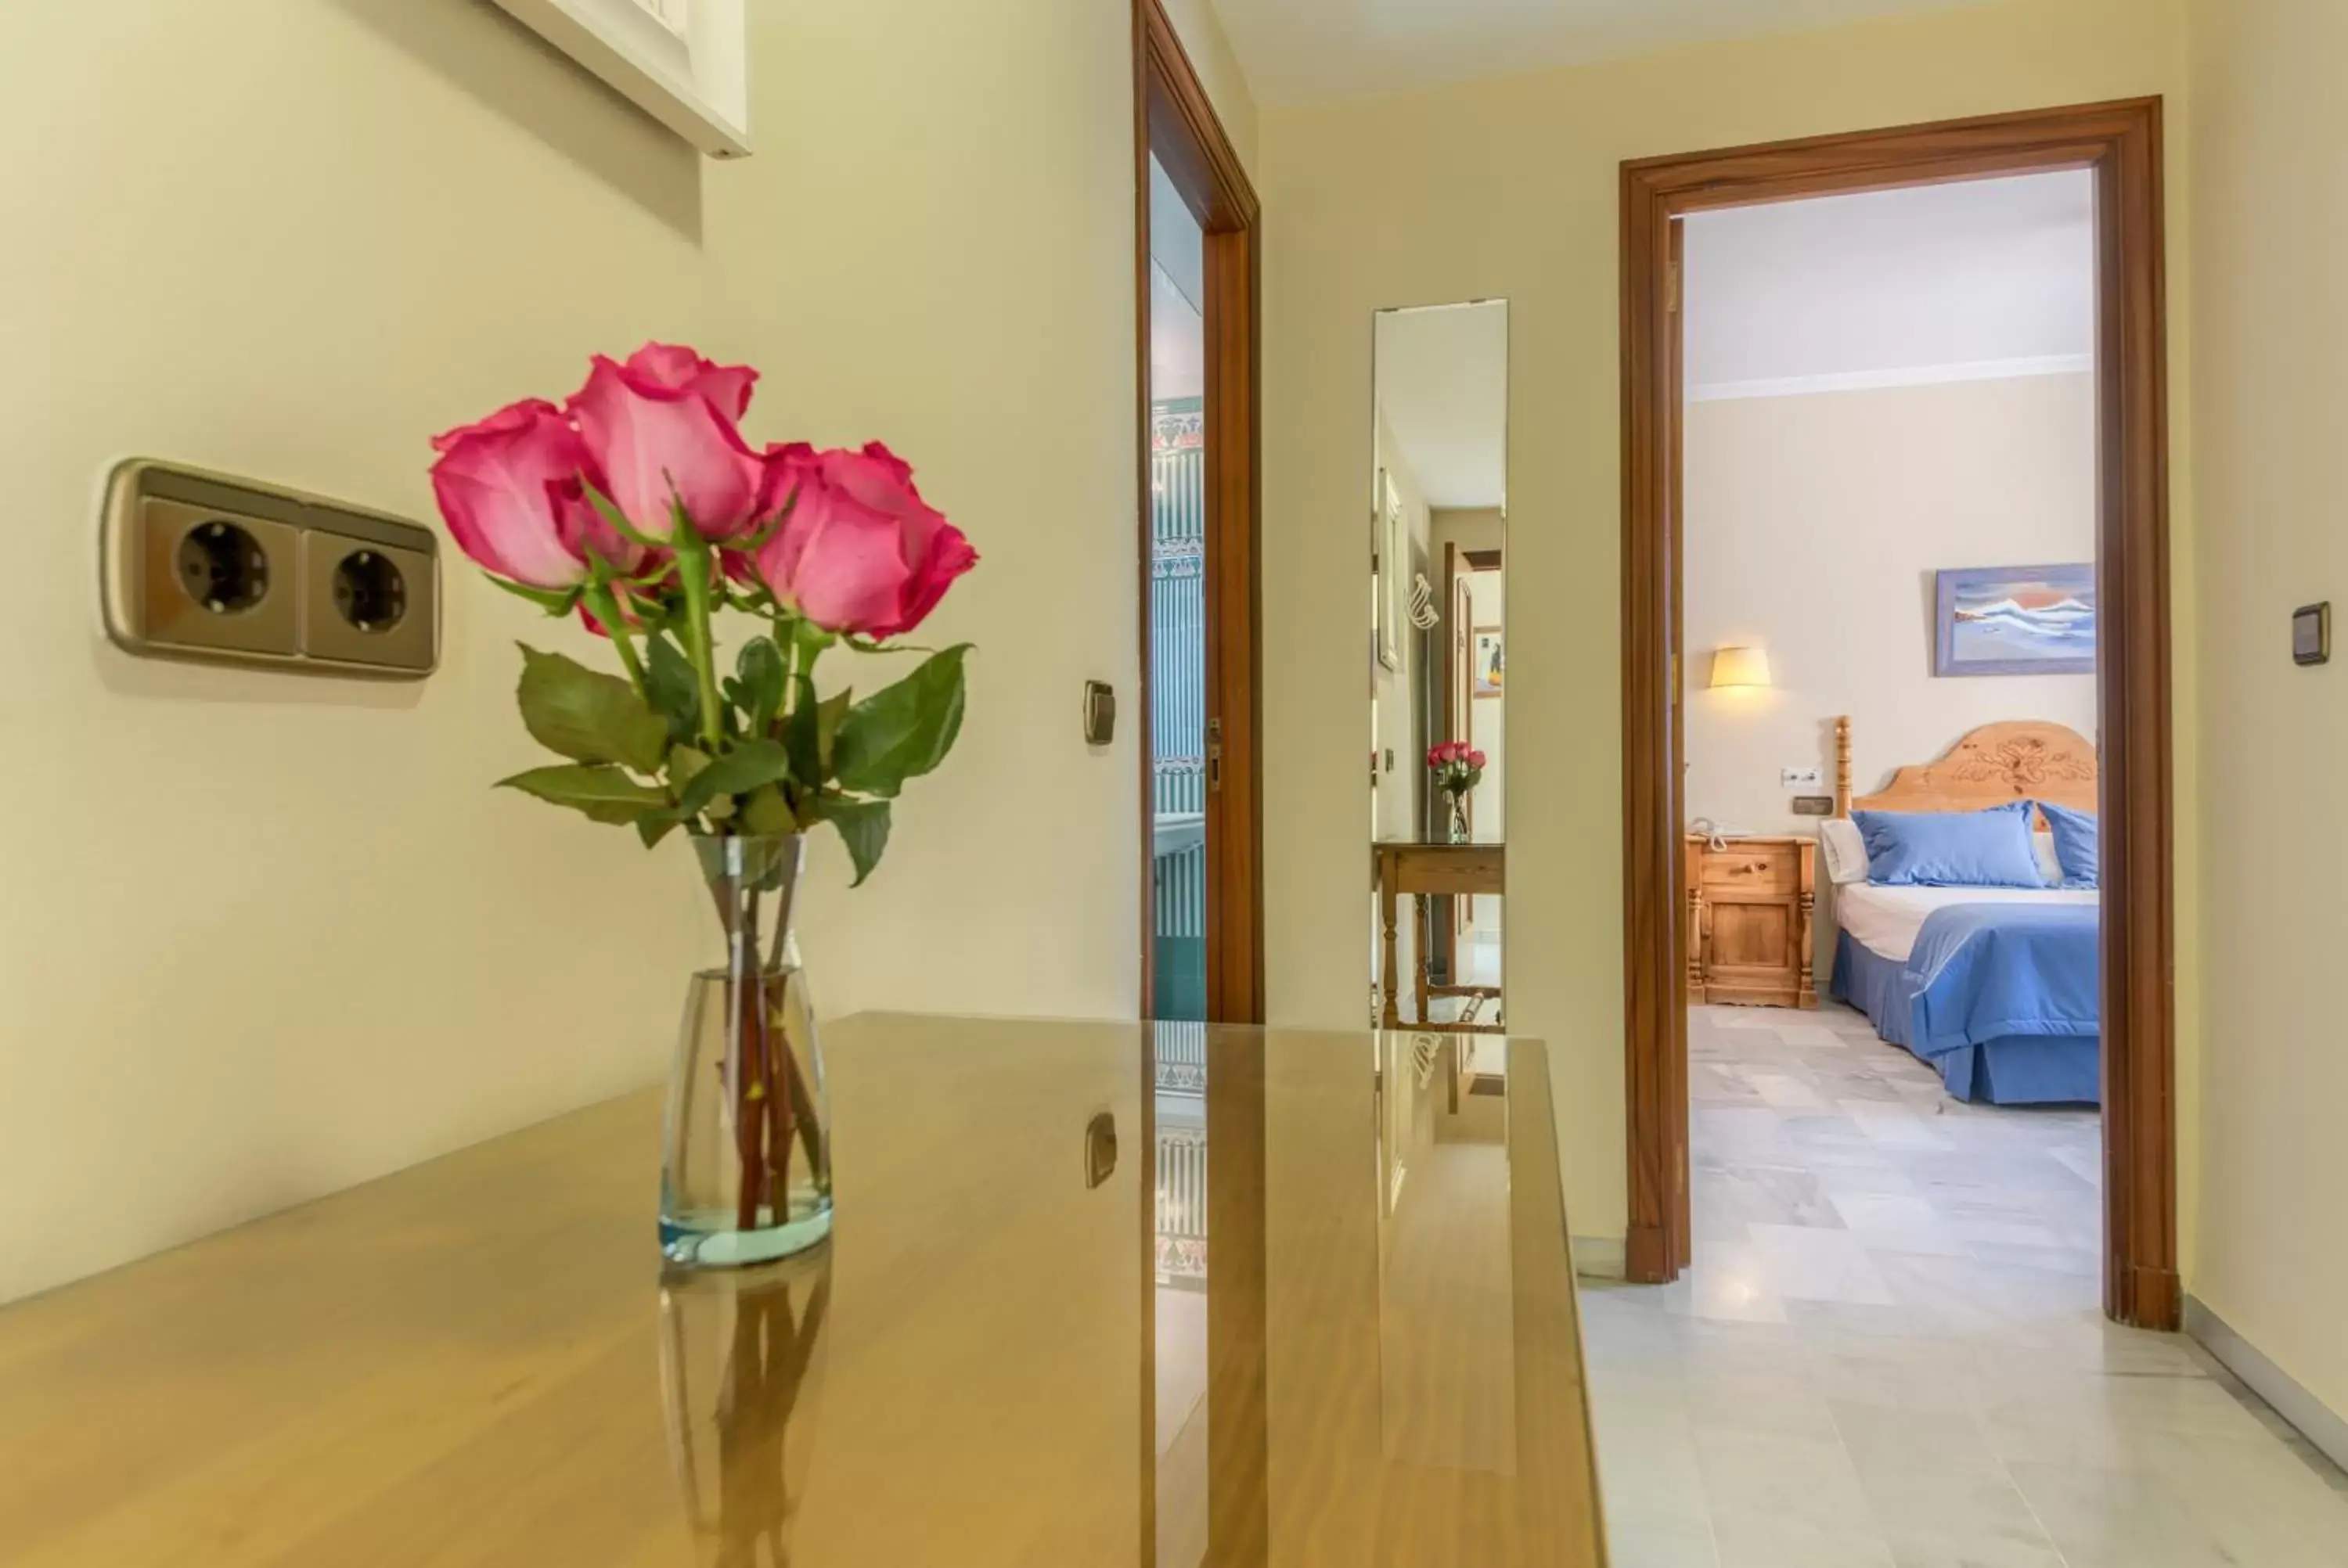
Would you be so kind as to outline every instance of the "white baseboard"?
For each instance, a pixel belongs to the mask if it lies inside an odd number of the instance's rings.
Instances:
[[[2185,1331],[2262,1399],[2316,1448],[2348,1471],[2348,1419],[2331,1409],[2194,1296],[2188,1296],[2185,1302]]]
[[[1582,1236],[1570,1236],[1570,1247],[1576,1275],[1582,1277],[1620,1280],[1626,1275],[1626,1251],[1624,1239]]]

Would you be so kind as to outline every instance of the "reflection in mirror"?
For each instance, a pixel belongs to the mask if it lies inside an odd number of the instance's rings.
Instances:
[[[1370,477],[1372,818],[1378,885],[1373,935],[1373,986],[1379,1025],[1494,1034],[1505,1021],[1501,971],[1506,689],[1505,537],[1507,507],[1509,305],[1498,301],[1379,312],[1375,318],[1374,470]],[[1498,1050],[1469,1048],[1472,1072],[1500,1071]]]

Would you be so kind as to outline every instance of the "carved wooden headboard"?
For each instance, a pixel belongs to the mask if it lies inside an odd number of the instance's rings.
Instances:
[[[1881,793],[1853,799],[1849,717],[1837,719],[1837,815],[1847,818],[1853,808],[1908,812],[1975,811],[2024,798],[2046,801],[2092,814],[2098,809],[2098,768],[2096,744],[2066,726],[2049,722],[2027,721],[1994,723],[1972,731],[1940,761],[1900,768]]]

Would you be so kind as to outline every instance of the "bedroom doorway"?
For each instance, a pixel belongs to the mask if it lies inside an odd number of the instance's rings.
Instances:
[[[1879,809],[1954,812],[2027,799],[2069,801],[2101,836],[2103,918],[2065,939],[2083,945],[2100,1052],[1968,1051],[1966,1064],[1934,1062],[1955,1092],[2059,1095],[2084,1067],[2102,1100],[2102,1152],[2073,1146],[2062,1156],[2100,1180],[2101,1306],[2116,1321],[2166,1330],[2178,1326],[2173,1104],[2172,925],[2160,105],[2144,100],[1634,162],[1624,167],[1625,497],[1623,559],[1626,1022],[1631,1214],[1625,1268],[1633,1282],[1669,1283],[1703,1246],[1691,1210],[1689,997],[1739,1002],[1809,999],[1810,856],[1835,842],[1789,832],[1764,845],[1690,821],[1686,778],[1691,692],[1768,682],[1766,647],[1694,645],[1685,595],[1687,220],[1763,204],[2064,175],[2085,210],[2093,327],[2083,355],[2094,384],[2077,424],[2091,435],[2092,567],[2084,584],[1965,585],[1964,614],[2013,603],[2044,635],[2076,600],[2095,608],[2092,687],[2101,749],[2066,723],[2031,735],[1972,731],[1956,756],[1888,754],[1878,733],[1860,785],[1851,783],[1848,731],[1828,767],[1785,769],[1783,789],[1829,821],[1880,792]],[[1820,745],[1833,743],[1833,714],[1815,715]]]

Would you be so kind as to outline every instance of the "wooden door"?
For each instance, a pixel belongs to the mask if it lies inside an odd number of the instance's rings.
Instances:
[[[1190,770],[1193,786],[1180,800],[1161,799],[1156,742],[1141,747],[1139,779],[1144,815],[1142,1015],[1204,1018],[1220,1022],[1261,1022],[1264,1003],[1262,854],[1260,533],[1260,210],[1255,193],[1159,0],[1135,0],[1137,288],[1141,427],[1141,662],[1145,737],[1157,729],[1161,709],[1182,705],[1180,742],[1164,762]],[[1194,415],[1203,452],[1196,482],[1199,517],[1186,568],[1196,582],[1194,637],[1202,642],[1202,669],[1180,672],[1191,688],[1187,704],[1157,703],[1152,687],[1154,574],[1161,566],[1156,522],[1151,362],[1153,168],[1161,173],[1201,239],[1198,286],[1204,342],[1203,389]],[[1189,939],[1199,980],[1179,1011],[1162,1004],[1154,976],[1162,933]],[[1204,866],[1178,884],[1199,896],[1161,899],[1160,849],[1174,845]]]

